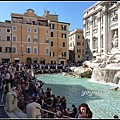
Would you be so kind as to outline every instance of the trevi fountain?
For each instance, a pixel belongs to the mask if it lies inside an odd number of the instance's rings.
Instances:
[[[116,30],[113,37],[113,40],[111,41],[112,45],[112,48],[110,52],[99,58],[93,59],[89,61],[85,61],[82,66],[78,67],[73,67],[69,68],[74,72],[70,73],[64,73],[63,71],[63,75],[69,75],[69,76],[81,78],[82,73],[90,73],[91,71],[92,75],[91,73],[91,78],[94,82],[95,81],[103,83],[113,83],[115,87],[110,89],[120,90],[119,89],[120,84],[119,86],[120,72],[120,51],[117,46],[118,44],[118,40],[116,32]]]

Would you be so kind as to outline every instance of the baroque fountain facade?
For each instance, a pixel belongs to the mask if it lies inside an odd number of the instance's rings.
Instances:
[[[90,61],[85,61],[83,64],[87,66],[89,67],[87,68],[92,68],[92,73],[91,78],[96,81],[108,83],[114,83],[118,84],[120,76],[120,33],[120,2],[118,1],[114,2],[108,1],[98,1],[98,2],[89,8],[84,11],[83,21],[84,31],[84,37],[86,42],[87,42],[93,57],[95,57],[95,59],[87,59]],[[88,58],[90,58],[90,54],[89,53]]]

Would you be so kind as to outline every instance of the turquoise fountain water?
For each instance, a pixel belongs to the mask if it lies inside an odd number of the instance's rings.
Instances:
[[[120,91],[118,91],[110,90],[111,87],[110,84],[99,84],[94,82],[90,82],[90,79],[77,78],[73,78],[68,76],[64,76],[60,74],[51,74],[49,75],[48,74],[41,76],[37,77],[38,80],[42,80],[44,83],[44,89],[45,91],[47,87],[50,87],[55,95],[60,95],[61,97],[65,96],[67,100],[68,105],[66,106],[69,107],[72,111],[72,109],[71,105],[74,104],[78,107],[82,102],[86,102],[89,106],[93,113],[93,118],[113,118],[114,115],[118,115],[120,118],[120,106],[119,108],[120,102]]]

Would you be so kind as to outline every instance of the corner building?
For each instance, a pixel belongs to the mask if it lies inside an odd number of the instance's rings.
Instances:
[[[6,22],[0,22],[0,63],[7,62],[9,62],[11,57],[11,34],[12,36],[11,29],[11,22],[8,20],[4,21]]]
[[[78,28],[75,29],[71,31],[70,30],[69,37],[69,48],[70,52],[69,53],[70,61],[72,62],[76,62],[80,63],[80,62],[84,61],[84,43],[83,30],[81,29],[76,29]]]
[[[12,33],[12,52],[11,61],[15,61],[26,62],[30,64],[33,63],[39,63],[48,64],[46,63],[54,64],[63,63],[61,64],[66,64],[69,58],[68,43],[68,32],[70,23],[60,22],[58,20],[58,15],[49,14],[49,11],[44,11],[44,15],[43,16],[39,16],[35,14],[33,9],[29,9],[23,14],[11,13],[11,17]]]

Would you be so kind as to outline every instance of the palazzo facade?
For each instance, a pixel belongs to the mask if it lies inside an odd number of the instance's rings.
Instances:
[[[114,52],[118,53],[120,49],[120,2],[114,1],[115,2],[107,1],[98,1],[98,2],[86,10],[84,11],[83,22],[83,27],[84,25],[83,32],[84,36],[86,44],[85,43],[86,53],[86,57],[89,61],[90,60],[94,58],[104,57],[107,54],[111,54],[109,53]]]

